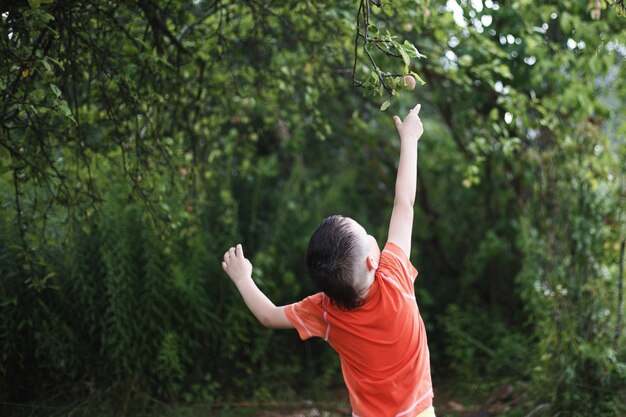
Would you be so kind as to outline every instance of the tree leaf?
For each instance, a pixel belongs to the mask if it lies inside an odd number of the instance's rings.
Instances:
[[[407,40],[405,40],[403,44],[404,49],[405,49],[410,56],[414,58],[426,58],[427,56],[420,53],[417,49],[414,44],[413,44]]]
[[[43,58],[47,61],[51,61],[55,64],[61,69],[64,70],[64,67],[62,63],[58,60],[49,56],[45,56],[47,57]]]
[[[52,68],[49,62],[45,59],[44,58],[41,62],[45,68],[46,70],[50,72],[52,69]]]
[[[45,90],[41,89],[37,89],[32,91],[29,93],[29,98],[33,101],[38,103],[38,102],[42,101],[45,97]]]
[[[60,97],[62,94],[61,90],[54,84],[51,83],[50,86],[52,90],[56,97]]]
[[[422,85],[426,84],[426,82],[416,73],[412,71],[410,71],[409,74],[415,77],[420,83]]]
[[[397,48],[401,55],[404,63],[405,67],[404,71],[405,73],[409,71],[410,59],[409,55],[408,54],[402,46],[401,47],[399,44]]]

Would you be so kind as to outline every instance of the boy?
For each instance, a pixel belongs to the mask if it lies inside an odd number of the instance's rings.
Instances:
[[[417,171],[417,143],[424,130],[419,115],[421,105],[417,104],[402,122],[398,116],[393,116],[401,141],[401,149],[395,188],[395,196],[387,242],[382,252],[374,238],[354,220],[347,217],[332,216],[324,220],[311,237],[307,251],[306,264],[308,273],[320,292],[294,304],[277,307],[257,288],[251,277],[252,265],[245,257],[240,244],[225,253],[222,266],[237,287],[248,307],[264,326],[272,328],[295,328],[303,340],[315,336],[324,338],[339,353],[344,379],[348,389],[354,417],[434,417],[433,396],[430,372],[429,353],[424,325],[417,306],[413,284],[418,272],[409,261]]]

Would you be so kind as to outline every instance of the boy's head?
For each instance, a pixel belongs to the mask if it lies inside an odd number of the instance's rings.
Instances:
[[[380,250],[376,241],[372,236],[367,234],[364,228],[351,218],[335,215],[324,219],[313,234],[309,242],[306,258],[306,267],[309,275],[318,289],[328,295],[331,300],[342,309],[349,310],[358,307],[363,301],[362,295],[368,290],[373,272],[376,270],[380,256]]]

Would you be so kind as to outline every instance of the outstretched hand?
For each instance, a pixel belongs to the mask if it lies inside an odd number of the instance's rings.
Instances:
[[[243,249],[241,244],[237,244],[236,247],[231,247],[224,255],[222,266],[224,270],[235,284],[237,284],[242,280],[251,278],[252,269],[252,265],[248,259],[244,255]]]
[[[419,112],[421,108],[421,104],[418,103],[409,113],[403,122],[397,115],[394,115],[393,119],[399,134],[402,139],[412,139],[416,141],[420,139],[420,138],[423,133],[423,126],[420,118],[419,117]]]

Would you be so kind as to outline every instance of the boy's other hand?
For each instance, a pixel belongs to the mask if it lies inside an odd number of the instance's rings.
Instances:
[[[237,284],[243,280],[251,278],[252,269],[252,265],[248,259],[244,255],[243,249],[241,244],[237,244],[236,247],[231,247],[224,255],[222,266],[224,270],[235,284]]]
[[[418,103],[409,113],[403,122],[396,114],[393,118],[394,121],[401,139],[408,139],[419,140],[423,132],[423,126],[420,118],[419,117],[419,112],[421,108],[421,104]]]

